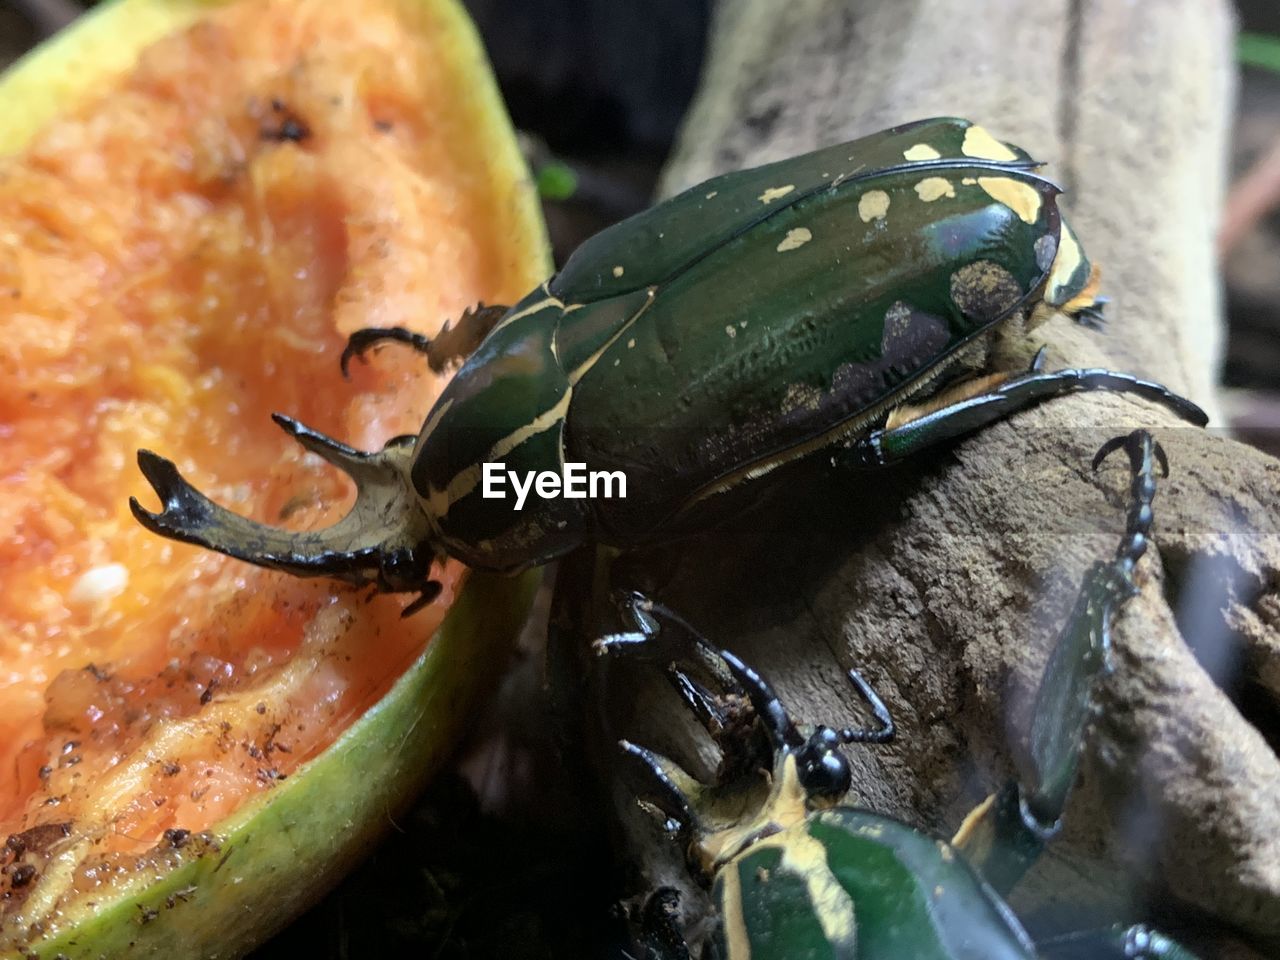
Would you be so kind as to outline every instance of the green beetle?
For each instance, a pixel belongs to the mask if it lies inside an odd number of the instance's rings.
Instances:
[[[625,596],[621,605],[629,629],[596,641],[600,653],[634,653],[668,662],[668,677],[720,747],[722,762],[715,784],[702,784],[672,761],[626,740],[621,743],[643,802],[685,843],[691,867],[709,883],[715,924],[706,955],[715,960],[1056,960],[1086,956],[1096,960],[1195,960],[1190,950],[1144,925],[1073,934],[1034,944],[1001,897],[1023,874],[1056,830],[1078,767],[1096,676],[1109,667],[1109,627],[1119,605],[1136,593],[1133,568],[1146,549],[1152,517],[1156,463],[1165,466],[1163,453],[1144,430],[1105,444],[1093,465],[1119,446],[1127,448],[1134,477],[1126,532],[1112,561],[1095,563],[1086,574],[1073,614],[1057,640],[1038,693],[1030,747],[1030,776],[1026,783],[1012,782],[970,814],[951,843],[942,842],[890,817],[840,803],[851,788],[851,768],[838,746],[854,742],[883,742],[894,736],[893,722],[883,702],[855,670],[848,674],[878,721],[867,729],[798,728],[768,682],[728,650],[714,650],[677,615],[637,594]],[[688,960],[691,954],[677,926],[675,891],[661,890],[646,905],[640,939],[647,960]],[[715,691],[694,678],[697,672],[710,675]]]
[[[276,420],[306,447],[352,475],[359,493],[351,513],[328,529],[301,534],[264,526],[218,507],[187,484],[170,461],[141,450],[138,462],[164,504],[159,514],[130,501],[137,519],[157,533],[299,575],[327,575],[392,590],[435,592],[430,566],[445,555],[480,569],[513,572],[549,561],[589,541],[625,548],[705,526],[724,494],[809,455],[829,455],[853,465],[878,465],[981,426],[1044,398],[1097,387],[1137,393],[1203,425],[1203,411],[1157,384],[1105,370],[1030,371],[953,385],[984,369],[994,338],[1019,335],[1056,310],[1089,321],[1096,318],[1095,271],[1058,211],[1058,188],[1035,173],[1033,159],[965,120],[933,118],[788,160],[718,177],[600,233],[582,245],[560,272],[511,308],[483,307],[433,341],[402,329],[360,331],[350,341],[342,365],[384,339],[406,343],[425,353],[436,369],[469,355],[423,422],[419,437],[398,437],[377,453],[361,453],[277,414]],[[485,494],[484,470],[499,463],[515,474],[564,473],[567,463],[626,478],[626,499],[537,498],[525,509]],[[929,407],[907,406],[932,395]]]

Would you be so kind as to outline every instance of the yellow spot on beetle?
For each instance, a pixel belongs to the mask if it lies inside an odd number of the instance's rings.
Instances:
[[[1017,154],[1004,144],[994,138],[982,126],[974,125],[967,129],[961,148],[964,155],[975,158],[999,161],[1012,161],[1018,159]]]
[[[932,147],[923,143],[915,145],[904,151],[904,158],[910,161],[924,161],[937,159],[941,158],[939,152]]]
[[[737,336],[737,330],[731,323],[730,325],[726,325],[725,330],[726,333],[731,339]]]
[[[630,338],[627,343],[628,349],[634,349],[636,342],[635,338]]]
[[[978,181],[977,178],[971,177],[966,177],[961,180],[961,184],[968,186],[976,185]]]
[[[871,190],[863,194],[859,199],[858,208],[859,217],[864,223],[883,218],[887,214],[890,204],[890,198],[887,192],[880,190]]]
[[[812,239],[812,234],[809,229],[802,227],[798,227],[788,231],[785,237],[778,245],[776,249],[779,253],[786,252],[797,249],[807,243]]]
[[[827,941],[833,944],[853,944],[856,933],[854,905],[850,896],[833,875],[827,861],[827,849],[801,824],[782,834],[782,857],[779,865],[780,869],[803,880],[815,916]]]
[[[1025,223],[1034,224],[1038,218],[1042,202],[1041,194],[1030,185],[1007,177],[979,177],[978,184],[989,196],[1013,210]]]
[[[915,190],[921,200],[925,202],[930,202],[944,197],[955,198],[955,190],[953,184],[944,177],[930,177],[922,180],[915,185]]]
[[[705,199],[709,200],[714,198],[718,193],[718,191],[710,191],[705,195]]]
[[[616,278],[621,278],[624,274],[624,267],[620,265],[615,265],[612,269],[612,275]]]
[[[795,189],[794,183],[783,186],[768,188],[757,198],[762,204],[768,204],[787,195]]]
[[[723,873],[722,920],[726,945],[730,960],[750,960],[751,954],[750,940],[746,925],[742,899],[741,879],[736,868],[730,868]]]
[[[1064,290],[1082,263],[1082,255],[1076,238],[1072,230],[1064,224],[1060,234],[1060,244],[1052,266],[1047,288],[1046,298],[1055,303],[1061,302]]]

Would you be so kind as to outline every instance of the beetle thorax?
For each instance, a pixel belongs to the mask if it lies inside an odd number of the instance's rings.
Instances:
[[[745,850],[794,828],[802,826],[811,809],[810,798],[801,781],[795,755],[789,751],[781,754],[772,776],[769,791],[756,811],[736,818],[731,826],[708,832],[695,841],[693,849],[694,858],[707,876],[711,876]]]

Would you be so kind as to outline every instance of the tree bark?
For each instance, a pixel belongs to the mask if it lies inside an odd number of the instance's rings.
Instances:
[[[1280,941],[1280,723],[1280,462],[1133,398],[1088,393],[1049,402],[903,469],[857,478],[818,475],[775,492],[772,507],[713,535],[648,558],[648,570],[663,570],[659,594],[717,642],[732,646],[775,682],[800,719],[845,724],[862,713],[842,671],[856,664],[889,700],[901,732],[890,747],[853,749],[856,800],[946,837],[966,809],[1010,775],[1041,667],[1088,562],[1110,555],[1122,527],[1129,478],[1116,461],[1093,475],[1088,460],[1104,439],[1149,426],[1168,452],[1172,474],[1159,485],[1153,548],[1138,569],[1142,590],[1117,623],[1115,670],[1102,684],[1099,715],[1063,835],[1012,902],[1037,930],[1153,917],[1216,957],[1269,955]],[[777,159],[930,115],[964,115],[1050,163],[1047,172],[1069,190],[1062,204],[1090,256],[1103,267],[1109,322],[1101,335],[1058,317],[1038,330],[1024,353],[1047,341],[1050,367],[1103,365],[1160,380],[1217,413],[1216,378],[1222,339],[1214,240],[1226,178],[1226,145],[1234,85],[1231,15],[1226,0],[859,0],[727,0],[719,6],[703,85],[663,184],[667,194],[722,171]],[[679,874],[657,833],[636,821],[630,841],[650,884]],[[672,750],[671,713],[639,694],[629,721]]]

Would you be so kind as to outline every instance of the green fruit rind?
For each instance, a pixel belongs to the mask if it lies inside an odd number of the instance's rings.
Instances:
[[[141,874],[124,889],[112,889],[110,902],[95,902],[92,893],[62,906],[51,928],[5,958],[88,960],[201,957],[232,958],[242,955],[309,905],[363,855],[403,808],[403,799],[421,786],[449,753],[478,696],[489,688],[495,662],[502,662],[527,613],[539,577],[534,572],[515,579],[473,573],[426,650],[380,702],[362,716],[327,750],[216,827],[214,847],[191,844],[191,853],[160,876]]]

